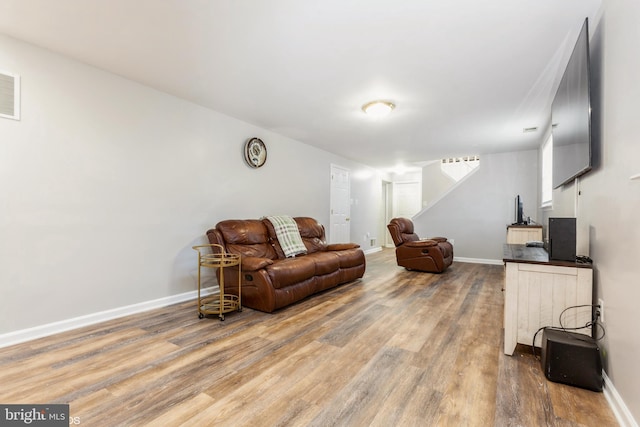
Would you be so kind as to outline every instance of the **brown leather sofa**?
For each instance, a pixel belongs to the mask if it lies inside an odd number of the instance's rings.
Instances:
[[[412,221],[406,218],[393,218],[387,226],[396,247],[396,252],[397,264],[411,270],[415,270],[427,272],[440,273],[446,270],[453,262],[453,246],[443,237],[434,237],[427,239],[420,239],[414,231],[414,226]]]
[[[359,245],[351,243],[326,244],[324,227],[313,218],[305,217],[295,217],[296,222],[308,253],[287,259],[277,239],[273,225],[266,219],[228,220],[219,222],[215,228],[206,231],[210,243],[222,245],[228,253],[241,254],[242,280],[242,305],[265,312],[270,312],[291,304],[315,293],[361,278],[365,271],[365,256]],[[237,294],[238,267],[224,268],[225,280],[225,293]]]

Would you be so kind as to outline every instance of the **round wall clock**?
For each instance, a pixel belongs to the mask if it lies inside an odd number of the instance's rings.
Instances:
[[[246,142],[245,147],[245,160],[250,167],[257,168],[263,166],[266,161],[267,155],[267,151],[266,147],[264,143],[261,139],[257,138],[252,138]]]

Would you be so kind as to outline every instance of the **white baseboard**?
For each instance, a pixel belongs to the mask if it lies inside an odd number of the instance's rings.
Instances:
[[[488,264],[491,265],[502,265],[504,264],[503,260],[489,259],[468,258],[464,257],[455,257],[454,255],[454,261],[466,263]]]
[[[382,247],[378,246],[378,247],[371,248],[365,251],[364,252],[365,256],[366,255],[382,251]]]
[[[197,291],[190,291],[185,293],[174,295],[140,303],[104,311],[69,319],[12,332],[0,335],[0,348],[5,347],[67,331],[122,317],[147,311],[190,300],[195,300],[197,297]],[[208,295],[217,290],[217,287],[210,287],[201,290],[201,295]]]
[[[603,393],[621,427],[639,427],[636,421],[609,378],[603,370],[604,386]]]

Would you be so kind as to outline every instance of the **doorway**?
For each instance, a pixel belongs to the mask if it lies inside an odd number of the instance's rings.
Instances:
[[[336,165],[331,165],[330,209],[330,220],[329,243],[341,243],[351,241],[350,236],[350,170]]]
[[[382,181],[381,210],[382,208],[381,217],[383,219],[383,223],[381,224],[380,235],[385,237],[379,241],[383,247],[395,247],[387,228],[387,225],[393,217],[393,183],[389,181]]]

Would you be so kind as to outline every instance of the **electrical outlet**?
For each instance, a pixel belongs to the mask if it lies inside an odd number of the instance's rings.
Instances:
[[[599,321],[604,323],[605,322],[604,313],[604,304],[603,299],[599,298],[598,301],[600,316]]]

